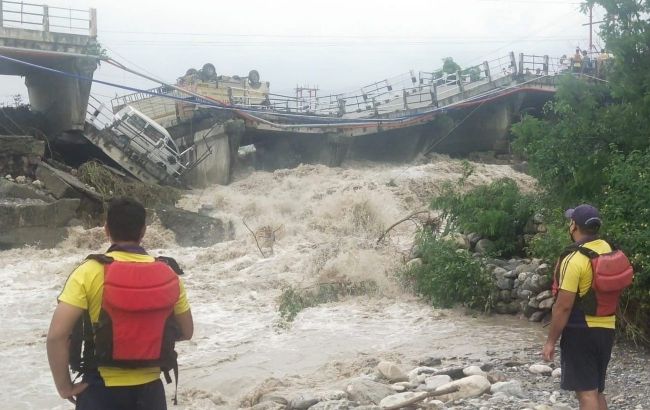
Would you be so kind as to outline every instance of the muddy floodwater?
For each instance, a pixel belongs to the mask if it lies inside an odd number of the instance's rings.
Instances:
[[[189,192],[178,205],[192,211],[201,209],[216,217],[234,222],[235,240],[206,248],[178,247],[172,233],[154,223],[146,233],[145,244],[152,254],[174,256],[186,270],[185,281],[195,321],[195,335],[192,341],[179,343],[180,364],[179,409],[201,409],[206,399],[222,403],[223,408],[238,408],[244,399],[272,377],[283,382],[286,389],[323,385],[358,374],[369,358],[390,358],[406,363],[426,356],[482,358],[525,354],[524,349],[541,346],[543,329],[513,317],[474,317],[455,310],[437,310],[401,290],[394,273],[403,265],[411,249],[415,224],[402,223],[378,246],[377,239],[388,226],[414,211],[425,209],[431,195],[437,192],[445,181],[457,181],[464,169],[460,161],[438,156],[418,166],[354,163],[338,168],[310,165],[272,172],[250,171],[239,175],[233,184]],[[0,369],[3,379],[0,400],[4,409],[69,409],[73,407],[57,397],[48,368],[45,351],[45,337],[57,295],[71,270],[88,254],[107,248],[101,228],[85,230],[75,226],[66,241],[54,249],[42,250],[27,248],[0,252],[0,307],[3,315],[0,324]],[[279,326],[278,297],[286,286],[307,287],[320,283],[356,282],[374,280],[380,289],[374,294],[347,298],[302,311],[290,326]],[[479,185],[508,175],[526,189],[533,189],[534,181],[505,165],[478,165],[468,184]],[[275,233],[262,242],[264,257],[242,221],[255,231]]]

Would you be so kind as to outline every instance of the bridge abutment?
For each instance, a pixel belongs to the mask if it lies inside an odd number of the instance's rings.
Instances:
[[[91,81],[98,64],[100,51],[96,40],[97,28],[96,13],[94,9],[85,10],[65,9],[44,5],[28,4],[16,9],[14,3],[0,1],[0,8],[3,12],[4,19],[0,19],[0,57],[0,75],[24,76],[32,111],[43,113],[49,123],[48,133],[57,134],[67,131],[84,129],[85,114],[91,87]],[[68,73],[64,75],[49,70],[55,70]]]

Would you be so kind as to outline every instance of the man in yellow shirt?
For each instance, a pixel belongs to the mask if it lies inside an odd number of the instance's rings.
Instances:
[[[598,210],[591,205],[583,204],[567,211],[564,215],[570,219],[569,232],[574,243],[559,261],[555,272],[554,283],[557,288],[556,300],[553,307],[551,324],[547,340],[543,348],[543,358],[547,361],[553,361],[556,342],[561,335],[560,343],[562,376],[561,387],[566,390],[575,391],[582,410],[606,410],[607,406],[604,394],[606,371],[610,359],[614,339],[615,315],[603,316],[592,316],[584,312],[593,308],[592,289],[593,273],[590,259],[576,248],[584,247],[600,254],[611,252],[613,248],[605,241],[597,237],[602,222]]]
[[[174,340],[189,340],[193,333],[193,322],[183,283],[169,266],[148,255],[140,245],[145,232],[145,209],[139,202],[123,198],[112,200],[108,207],[105,231],[112,245],[105,254],[88,259],[71,273],[59,297],[47,337],[47,354],[55,385],[61,397],[76,403],[76,409],[111,410],[125,409],[152,410],[166,409],[165,391],[160,378],[162,360],[171,356],[172,366],[176,367],[173,346]],[[70,347],[76,327],[87,317],[92,324],[92,334],[83,336],[86,341],[83,356],[74,358]],[[82,382],[72,383],[68,367],[73,362],[84,362]],[[126,336],[132,339],[124,339],[124,329],[133,330]]]

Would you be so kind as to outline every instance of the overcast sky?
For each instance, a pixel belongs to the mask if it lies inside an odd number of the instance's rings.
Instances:
[[[270,82],[273,93],[294,94],[295,85],[318,85],[323,94],[353,90],[367,84],[406,72],[410,69],[428,71],[439,68],[443,57],[451,56],[464,67],[513,52],[530,54],[558,56],[572,53],[576,46],[588,48],[588,17],[580,12],[578,1],[543,0],[451,0],[444,1],[321,0],[247,0],[243,1],[187,0],[178,2],[146,0],[71,0],[67,1],[49,0],[47,5],[98,10],[99,40],[110,56],[126,64],[172,83],[190,67],[200,68],[206,62],[214,63],[218,74],[245,75],[252,69],[259,70],[262,80]],[[95,73],[95,78],[148,88],[156,85],[104,65]],[[16,93],[27,94],[22,78],[4,79],[1,83],[3,100]],[[126,92],[95,85],[92,90],[105,98]],[[595,21],[602,17],[601,10],[595,10]]]

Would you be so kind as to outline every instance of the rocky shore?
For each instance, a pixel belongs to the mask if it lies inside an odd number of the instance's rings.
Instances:
[[[245,399],[240,407],[255,410],[380,410],[397,409],[516,410],[566,410],[577,409],[578,405],[573,393],[560,390],[559,384],[561,375],[558,365],[538,362],[540,348],[536,346],[514,352],[512,358],[495,358],[481,362],[469,362],[458,357],[442,358],[428,357],[409,363],[369,360],[368,365],[358,376],[308,390],[287,392],[286,385],[280,380],[267,380],[266,389],[259,390]],[[650,354],[624,344],[615,346],[606,391],[610,409],[645,409],[650,393]],[[211,409],[226,408],[217,400],[206,398],[191,408]],[[523,356],[530,360],[520,360]]]

